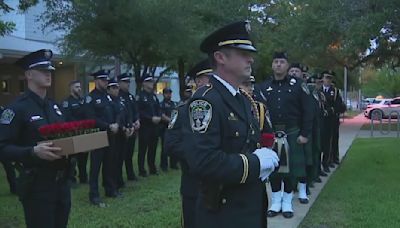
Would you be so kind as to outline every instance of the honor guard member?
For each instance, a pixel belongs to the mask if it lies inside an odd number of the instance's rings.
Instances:
[[[62,103],[63,112],[67,121],[75,121],[82,120],[86,118],[85,114],[84,105],[84,99],[82,96],[81,82],[77,80],[69,82],[70,95]],[[73,183],[76,183],[76,165],[77,163],[79,174],[79,179],[80,183],[87,183],[87,171],[86,169],[88,157],[88,153],[80,153],[75,155],[71,156],[72,170],[72,177],[71,179]]]
[[[288,75],[288,67],[289,67],[287,54],[283,52],[276,52],[273,57],[272,67],[274,75],[268,80],[261,84],[260,87],[266,98],[266,103],[267,107],[275,107],[269,110],[272,124],[276,137],[278,152],[280,159],[280,168],[272,174],[270,180],[272,191],[272,202],[267,214],[270,218],[277,215],[282,211],[284,217],[289,218],[293,217],[292,201],[293,194],[298,178],[306,176],[305,166],[306,162],[304,146],[307,142],[312,129],[312,106],[310,98],[310,93],[306,84],[303,80],[292,77]],[[281,189],[282,181],[284,184],[284,190],[282,195]]]
[[[189,124],[189,120],[187,112],[187,98],[186,101],[180,103],[171,114],[171,120],[166,131],[164,144],[163,144],[169,156],[177,158],[180,162],[182,171],[181,178],[181,185],[180,190],[182,202],[182,227],[187,228],[195,227],[195,214],[196,202],[198,194],[198,182],[195,176],[191,173],[188,165],[184,157],[183,136],[183,127]],[[188,77],[193,78],[198,89],[209,84],[209,75],[212,71],[208,58],[195,65],[188,73]]]
[[[311,175],[313,162],[312,148],[313,142],[312,133],[311,131],[307,138],[307,143],[305,143],[303,147],[305,154],[305,161],[306,176],[300,177],[299,182],[297,186],[299,203],[303,204],[308,204],[309,200],[308,196],[309,194],[309,186],[312,185],[312,180],[306,179]],[[296,78],[304,82],[306,82],[304,75],[303,65],[299,63],[292,63],[289,68],[288,73],[289,76]],[[310,108],[315,108],[314,106],[315,102],[314,102],[312,93],[310,91],[309,99],[311,104]],[[315,110],[312,111],[313,116],[312,119],[315,120]]]
[[[249,22],[237,22],[224,27],[209,35],[202,43],[200,47],[202,51],[208,54],[214,73],[210,78],[210,85],[198,88],[187,106],[190,125],[184,127],[184,145],[185,157],[191,171],[200,182],[199,194],[196,209],[196,227],[266,227],[265,208],[267,204],[265,194],[265,187],[263,183],[278,164],[278,158],[275,152],[267,148],[257,148],[260,137],[259,124],[252,114],[250,102],[239,92],[239,85],[251,75],[251,66],[254,61],[252,55],[256,50],[249,37],[250,26]]]
[[[109,76],[108,72],[104,70],[100,70],[90,75],[95,78],[95,89],[91,91],[87,97],[85,98],[87,119],[96,119],[96,124],[99,129],[103,131],[107,131],[109,138],[113,134],[117,134],[119,127],[114,121],[112,107],[111,103],[112,99],[107,93],[107,88]],[[102,169],[103,185],[106,197],[117,197],[115,182],[112,169],[113,165],[112,160],[113,156],[110,151],[110,147],[103,148],[97,149],[90,153],[90,160],[89,183],[90,187],[89,194],[89,200],[93,205],[101,207],[106,207],[100,197],[98,187],[98,180],[100,171],[100,167]]]
[[[147,177],[147,172],[144,166],[145,158],[147,154],[147,161],[150,174],[154,175],[158,175],[157,169],[155,165],[155,159],[158,140],[158,129],[161,119],[161,112],[158,98],[154,92],[154,83],[152,75],[145,74],[142,79],[143,83],[142,85],[143,89],[140,92],[138,96],[138,107],[142,126],[139,131],[139,152],[138,157],[139,175],[143,177]]]
[[[0,161],[3,165],[7,178],[7,180],[9,184],[10,193],[15,194],[16,194],[16,176],[14,167],[11,161],[0,160]],[[4,110],[4,106],[0,106],[0,117]]]
[[[171,116],[172,110],[176,109],[176,104],[171,99],[172,94],[172,90],[169,88],[164,88],[163,91],[163,95],[164,99],[163,100],[160,104],[161,114],[161,119],[159,132],[161,140],[161,145],[164,145],[164,142],[165,132],[171,120],[170,118]],[[164,147],[162,147],[161,152],[160,167],[165,173],[168,169],[168,157],[167,152]],[[174,169],[178,169],[177,164],[177,160],[173,158],[175,157],[170,157],[169,161],[170,167],[170,168]]]
[[[110,152],[113,156],[112,169],[116,186],[116,190],[115,192],[117,197],[123,196],[119,190],[125,186],[122,173],[123,163],[125,157],[125,153],[124,146],[127,138],[131,136],[132,134],[131,128],[128,124],[128,111],[126,106],[119,96],[119,85],[116,79],[112,78],[113,79],[109,79],[107,87],[107,94],[111,97],[112,101],[111,103],[114,123],[118,124],[119,128],[117,133],[110,135]]]
[[[315,112],[316,114],[314,118],[312,134],[313,142],[313,168],[311,176],[314,182],[321,183],[322,181],[319,176],[327,176],[321,169],[321,151],[322,153],[321,144],[321,135],[323,131],[323,124],[322,124],[325,113],[326,113],[325,108],[325,98],[323,94],[321,89],[322,85],[321,79],[318,75],[314,75],[309,78],[307,82],[310,90],[313,96],[315,108]]]
[[[335,72],[331,71],[325,71],[322,73],[323,77],[323,85],[322,90],[325,96],[326,100],[326,107],[328,115],[324,118],[325,136],[323,142],[323,154],[324,152],[323,161],[323,167],[325,172],[330,172],[330,168],[335,168],[334,163],[339,164],[338,138],[339,127],[340,121],[340,114],[345,112],[346,108],[344,104],[341,96],[339,90],[332,85],[332,79],[336,76]]]
[[[50,88],[52,81],[51,72],[55,70],[51,63],[52,51],[43,49],[26,55],[15,63],[24,70],[28,88],[24,94],[20,96],[4,110],[0,118],[0,160],[14,161],[19,172],[19,176],[17,182],[17,191],[24,210],[26,226],[34,228],[39,227],[67,227],[69,213],[71,205],[70,190],[67,173],[69,168],[69,163],[68,159],[57,154],[62,149],[53,146],[52,142],[38,143],[45,140],[40,134],[38,129],[42,126],[54,123],[64,122],[64,116],[58,105],[47,97],[47,89]]]
[[[125,73],[118,76],[118,81],[120,89],[119,94],[121,99],[126,106],[128,113],[128,119],[132,134],[131,136],[127,138],[124,149],[125,153],[125,167],[128,180],[133,181],[137,180],[133,167],[133,155],[135,147],[136,137],[136,133],[140,127],[139,115],[135,98],[129,91],[131,74]]]

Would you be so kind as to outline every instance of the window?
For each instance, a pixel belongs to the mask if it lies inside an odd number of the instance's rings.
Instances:
[[[400,99],[395,99],[391,101],[391,104],[400,104]]]
[[[8,80],[3,80],[5,79],[1,80],[0,81],[0,92],[3,93],[9,93],[10,91],[10,87],[9,89],[10,83],[10,81]]]
[[[170,85],[170,83],[168,82],[158,82],[156,85],[156,94],[161,94],[163,93],[163,89],[169,87]]]

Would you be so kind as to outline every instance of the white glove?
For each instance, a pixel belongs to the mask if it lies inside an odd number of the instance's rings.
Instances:
[[[265,148],[258,149],[253,152],[258,158],[260,163],[260,177],[263,182],[273,171],[274,171],[275,167],[279,166],[279,159],[276,153],[276,152],[271,149],[267,148],[263,147]]]

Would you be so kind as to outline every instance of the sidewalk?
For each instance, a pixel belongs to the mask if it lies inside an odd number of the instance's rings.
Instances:
[[[293,201],[294,217],[290,219],[285,219],[281,214],[273,218],[268,218],[268,228],[294,228],[298,227],[301,222],[308,212],[310,208],[317,198],[322,189],[325,185],[334,171],[336,170],[331,168],[331,172],[328,177],[321,177],[323,183],[315,183],[315,187],[310,189],[311,191],[310,199],[309,204],[304,205],[299,203],[297,196],[297,194],[294,194]],[[360,129],[363,124],[367,122],[364,116],[361,114],[351,119],[345,119],[341,124],[340,129],[339,146],[340,160],[344,157],[347,151],[350,147],[353,141],[357,136]],[[268,192],[269,198],[271,195],[270,186],[268,184]],[[271,202],[270,198],[268,202]]]

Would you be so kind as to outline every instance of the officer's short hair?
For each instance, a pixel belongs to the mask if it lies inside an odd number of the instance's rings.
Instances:
[[[214,57],[214,54],[215,52],[211,53],[209,55],[210,64],[212,68],[212,69],[216,69],[217,63]],[[227,52],[231,50],[232,50],[232,48],[226,47],[219,49],[218,51],[225,53],[223,54],[228,54]]]
[[[80,84],[82,83],[78,80],[74,80],[69,83],[69,87],[71,87],[75,84],[80,83]]]

